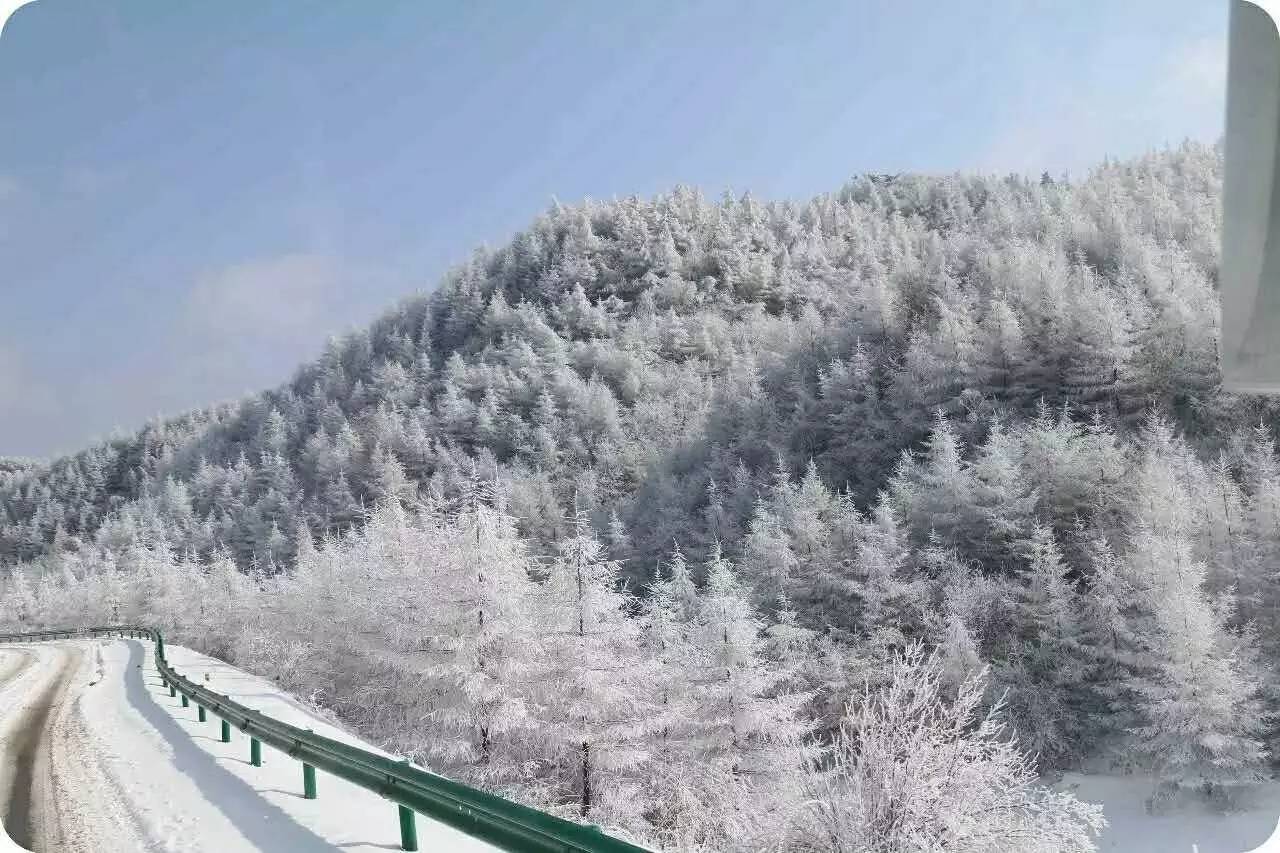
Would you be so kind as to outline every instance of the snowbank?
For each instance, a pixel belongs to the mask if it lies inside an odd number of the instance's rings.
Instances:
[[[1147,813],[1144,802],[1153,789],[1153,782],[1147,777],[1067,774],[1060,786],[1074,791],[1081,800],[1102,804],[1108,824],[1098,842],[1098,849],[1104,853],[1280,853],[1280,831],[1277,826],[1277,817],[1280,813],[1280,782],[1262,784],[1241,798],[1239,811],[1219,813],[1202,802],[1191,800],[1164,814],[1152,815]]]
[[[243,838],[238,845],[201,834],[208,850],[222,853],[236,850],[289,851],[330,850],[337,846],[352,853],[400,849],[396,805],[355,785],[317,771],[318,797],[315,801],[302,798],[302,764],[264,745],[262,768],[249,764],[249,738],[233,728],[230,744],[219,741],[220,721],[210,713],[206,723],[198,723],[195,705],[185,708],[162,687],[152,659],[150,645],[139,641],[121,641],[104,646],[104,685],[128,681],[125,702],[168,740],[177,769],[196,784],[209,800],[228,815],[234,810],[234,824]],[[374,747],[315,714],[270,682],[180,646],[166,646],[167,659],[178,672],[244,705],[301,728],[368,749]],[[492,853],[496,848],[418,814],[417,823],[420,849],[463,853]],[[115,665],[129,668],[123,680],[112,673]],[[140,764],[150,756],[138,755]]]

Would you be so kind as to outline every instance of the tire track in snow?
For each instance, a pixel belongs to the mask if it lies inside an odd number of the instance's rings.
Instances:
[[[17,767],[12,746],[15,730],[20,727],[30,708],[27,696],[34,683],[38,688],[46,660],[46,653],[31,647],[6,647],[0,651],[0,850],[18,849],[11,844],[6,828],[8,824],[8,804],[12,796],[14,779],[17,774]]]
[[[81,653],[80,649],[61,647],[54,652],[61,659],[55,664],[54,675],[39,688],[34,700],[23,709],[17,726],[8,739],[8,750],[15,768],[3,825],[16,844],[37,852],[61,848],[62,841],[57,816],[58,807],[48,766],[50,722],[56,709],[65,698],[70,686],[70,677],[78,669]]]
[[[123,783],[137,768],[123,759],[112,739],[97,737],[89,730],[86,703],[105,678],[104,642],[93,642],[87,647],[81,647],[82,655],[70,683],[75,688],[56,707],[48,726],[49,748],[45,755],[42,779],[49,793],[45,801],[56,808],[56,830],[60,836],[56,849],[61,853],[136,853],[143,850],[173,853],[186,849],[183,843],[158,838],[149,833],[146,817],[138,807],[146,805],[132,797]],[[48,811],[49,818],[55,817],[55,809]]]

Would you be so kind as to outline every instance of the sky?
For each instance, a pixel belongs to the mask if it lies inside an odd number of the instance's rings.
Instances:
[[[332,337],[363,325],[407,295],[426,291],[479,245],[499,246],[551,203],[660,193],[680,182],[711,195],[749,190],[759,198],[805,198],[834,189],[858,172],[1013,172],[1081,175],[1104,157],[1128,157],[1189,138],[1216,142],[1223,125],[1227,6],[1215,0],[975,0],[941,3],[910,0],[678,0],[618,3],[571,0],[483,0],[170,3],[165,0],[41,0],[19,8],[0,32],[0,455],[49,456],[74,451],[119,429],[281,384]]]

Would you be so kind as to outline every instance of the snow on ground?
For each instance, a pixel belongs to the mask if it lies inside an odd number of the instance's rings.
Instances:
[[[175,750],[127,704],[131,690],[142,685],[143,672],[134,666],[131,679],[125,680],[130,651],[120,643],[113,667],[104,655],[101,668],[115,678],[111,684],[104,684],[98,671],[98,642],[24,644],[11,653],[28,657],[27,668],[0,688],[0,747],[8,773],[0,801],[8,809],[28,791],[34,840],[23,839],[24,826],[6,826],[10,834],[39,849],[69,851],[213,850],[181,835],[185,821],[202,821],[225,839],[238,831],[203,795],[197,785],[172,767],[165,755]],[[41,740],[26,783],[15,777],[18,754],[34,728]],[[52,695],[57,700],[44,719],[33,719],[31,712]],[[241,844],[229,844],[228,850],[257,849]]]
[[[1156,815],[1147,814],[1144,802],[1153,790],[1152,780],[1139,776],[1121,776],[1066,774],[1059,787],[1073,790],[1080,799],[1103,805],[1108,824],[1097,844],[1102,853],[1269,853],[1280,853],[1280,839],[1264,846],[1276,830],[1280,807],[1280,782],[1267,783],[1242,796],[1237,810],[1226,813],[1217,812],[1201,800],[1190,797],[1165,813]]]
[[[262,768],[249,765],[249,740],[233,728],[232,743],[223,745],[218,738],[219,724],[211,714],[206,725],[196,722],[197,708],[181,709],[179,700],[161,689],[148,646],[146,682],[153,698],[184,728],[194,733],[195,743],[239,779],[248,784],[300,826],[349,851],[400,849],[396,804],[352,784],[317,770],[318,799],[309,801],[302,798],[302,764],[264,745]],[[185,648],[166,645],[166,656],[177,672],[243,704],[289,724],[370,750],[375,748],[315,714],[271,682]],[[463,853],[498,850],[494,847],[418,814],[417,823],[420,847],[424,850],[456,851]],[[261,849],[298,851],[308,848],[290,845]]]
[[[264,744],[262,768],[249,765],[249,738],[234,728],[230,744],[220,743],[218,719],[210,712],[206,723],[198,723],[196,705],[185,708],[161,686],[149,643],[130,640],[43,644],[0,650],[0,752],[11,711],[61,670],[73,673],[49,723],[49,791],[57,806],[60,851],[173,851],[177,853],[247,853],[251,851],[379,851],[400,849],[396,805],[376,795],[317,770],[318,799],[303,799],[301,764]],[[168,657],[178,671],[243,704],[290,723],[367,748],[367,744],[323,720],[270,683],[183,648],[169,646]],[[472,853],[497,849],[419,815],[417,820],[420,849]],[[34,655],[35,662],[5,681],[11,656]]]

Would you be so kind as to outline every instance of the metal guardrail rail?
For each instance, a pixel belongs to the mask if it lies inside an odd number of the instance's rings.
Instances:
[[[399,761],[280,722],[187,679],[167,664],[162,634],[155,629],[132,626],[111,626],[0,635],[0,643],[27,642],[60,639],[78,639],[118,635],[155,641],[155,665],[171,696],[180,695],[184,707],[194,701],[202,722],[208,710],[221,719],[221,740],[228,743],[233,725],[250,737],[250,763],[260,767],[262,742],[302,762],[304,797],[314,799],[317,795],[315,772],[317,768],[378,794],[398,805],[402,850],[418,851],[415,814],[419,813],[510,853],[653,853],[647,849],[607,835],[597,827],[578,824],[425,771],[406,760]]]

